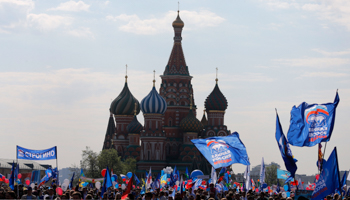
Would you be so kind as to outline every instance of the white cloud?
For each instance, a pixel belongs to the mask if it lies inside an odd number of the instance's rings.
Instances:
[[[62,16],[58,15],[49,15],[44,13],[38,14],[34,14],[32,13],[27,15],[27,21],[29,26],[33,26],[40,30],[41,31],[45,32],[53,30],[61,26],[68,26],[72,24],[72,22],[73,18],[69,17]]]
[[[315,48],[317,49],[311,49],[314,51],[320,53],[325,56],[337,56],[350,55],[350,49],[348,50],[342,51],[330,52],[323,50],[319,49]]]
[[[292,59],[274,59],[273,61],[283,65],[294,66],[313,67],[320,67],[318,68],[326,67],[330,67],[343,65],[348,64],[350,63],[350,59],[336,58],[315,58],[309,57],[311,58]]]
[[[297,8],[299,7],[298,3],[292,1],[290,2],[278,0],[259,0],[269,6],[272,9],[286,9],[293,8],[291,7]]]
[[[67,2],[61,3],[58,7],[49,9],[50,10],[68,11],[76,12],[83,11],[89,11],[89,9],[90,5],[87,4],[82,1],[69,1]]]
[[[94,35],[91,31],[90,28],[86,27],[80,27],[80,28],[69,30],[66,32],[70,35],[78,37],[86,38],[90,38],[94,39]]]
[[[313,12],[321,19],[323,20],[327,20],[338,24],[344,26],[350,31],[350,1],[337,0],[327,1],[323,0],[323,1],[315,3],[304,4],[302,7],[303,10]]]
[[[137,34],[148,35],[152,35],[172,30],[170,26],[169,27],[169,22],[174,21],[178,12],[172,11],[168,11],[163,17],[157,18],[141,19],[136,15],[130,15],[122,14],[118,16],[112,16],[110,15],[106,16],[106,19],[112,21],[117,21],[123,23],[125,23],[118,28],[122,31]],[[187,11],[185,10],[180,12],[180,18],[184,21],[186,29],[196,29],[208,27],[213,27],[218,25],[225,21],[225,19],[221,17],[214,13],[207,10],[193,11]]]

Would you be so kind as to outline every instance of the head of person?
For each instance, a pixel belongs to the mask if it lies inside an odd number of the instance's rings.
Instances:
[[[32,195],[32,189],[33,188],[29,187],[27,189],[27,195],[30,195],[28,196]]]
[[[72,195],[72,199],[76,199],[75,200],[79,199],[80,200],[81,198],[81,193],[79,192],[74,192]]]
[[[54,189],[52,188],[50,188],[48,192],[49,196],[55,195],[54,194]]]

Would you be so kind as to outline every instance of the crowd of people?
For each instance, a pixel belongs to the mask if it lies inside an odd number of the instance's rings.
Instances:
[[[308,198],[302,196],[295,199],[293,191],[290,197],[283,197],[282,192],[270,194],[266,192],[255,193],[255,192],[251,190],[246,192],[239,191],[235,188],[229,189],[225,191],[218,192],[215,188],[213,184],[210,184],[210,188],[205,190],[199,188],[195,190],[191,188],[187,189],[180,194],[180,191],[174,192],[172,188],[167,188],[152,190],[151,189],[145,192],[139,188],[135,188],[126,194],[121,188],[115,189],[110,188],[101,196],[101,189],[86,187],[81,188],[78,184],[75,188],[65,190],[60,194],[57,189],[57,185],[53,183],[52,187],[44,186],[26,187],[22,185],[16,185],[13,191],[12,189],[5,184],[3,184],[0,189],[0,199],[46,199],[50,200],[71,199],[87,200],[88,199],[112,199],[119,200],[117,199],[140,200],[178,200],[182,199],[187,200],[294,200],[303,200]],[[350,197],[343,197],[336,193],[335,195],[326,197],[327,200],[339,200],[343,199],[350,200]]]

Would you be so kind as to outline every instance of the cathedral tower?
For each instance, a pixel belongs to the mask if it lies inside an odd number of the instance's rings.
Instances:
[[[193,94],[193,90],[191,82],[192,76],[190,76],[183,52],[181,43],[182,39],[181,33],[185,23],[180,19],[179,10],[177,17],[172,24],[174,31],[174,44],[167,64],[164,71],[163,75],[160,76],[162,80],[161,86],[159,90],[161,95],[165,100],[168,107],[164,115],[163,122],[163,128],[167,136],[165,152],[168,159],[179,159],[180,150],[183,136],[180,126],[181,120],[186,117],[190,108],[190,101],[194,102]],[[195,110],[195,104],[193,110],[194,117],[196,115]]]

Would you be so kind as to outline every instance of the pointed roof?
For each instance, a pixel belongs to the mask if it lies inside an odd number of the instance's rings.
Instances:
[[[111,147],[111,141],[115,132],[115,126],[113,117],[112,112],[110,115],[108,124],[106,132],[105,139],[104,143],[103,148],[102,150],[106,149],[110,149]]]
[[[204,125],[202,126],[206,126],[208,123],[208,122],[205,115],[205,109],[203,112],[203,116],[201,120],[201,123]]]
[[[174,39],[174,43],[168,62],[164,72],[163,75],[182,75],[189,76],[189,72],[186,63],[181,43],[182,39],[181,35],[184,24],[179,15],[179,11],[178,10],[178,15],[175,21],[174,21],[172,25],[173,25],[175,35]]]
[[[205,102],[205,106],[206,110],[217,110],[224,111],[227,109],[228,103],[226,98],[222,93],[219,88],[217,81],[217,78],[216,80],[216,84],[213,90],[209,96],[207,98]]]

